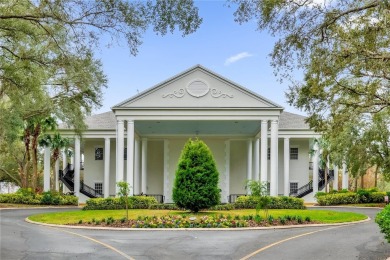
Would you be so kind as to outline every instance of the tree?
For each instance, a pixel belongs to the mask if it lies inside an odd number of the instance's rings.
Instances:
[[[57,132],[52,135],[47,134],[42,137],[39,141],[39,145],[43,147],[46,146],[51,148],[51,154],[50,159],[51,163],[50,163],[53,175],[53,179],[58,172],[56,172],[55,165],[56,161],[59,159],[61,150],[66,149],[65,153],[70,144],[70,140],[68,138],[64,138]],[[51,189],[55,189],[54,184],[55,183],[51,182],[52,186]]]
[[[193,212],[198,212],[199,210],[208,208],[220,204],[220,190],[218,186],[219,174],[217,170],[215,162],[211,152],[207,146],[203,141],[197,139],[193,140],[189,139],[185,145],[181,154],[175,176],[173,191],[173,201],[180,207],[191,210]]]
[[[308,121],[311,127],[329,137],[345,132],[344,128],[351,129],[351,123],[368,124],[375,128],[378,121],[374,120],[376,114],[386,117],[390,116],[390,16],[390,2],[382,0],[337,0],[321,1],[305,0],[283,1],[259,0],[250,1],[242,0],[230,0],[238,6],[235,15],[236,21],[242,23],[257,18],[259,30],[268,29],[273,36],[279,36],[271,55],[276,74],[282,79],[288,79],[290,84],[287,96],[289,103],[309,114]],[[389,150],[389,141],[384,145],[379,136],[365,134],[365,138],[372,138],[368,144],[373,145],[382,142],[382,149]],[[383,171],[389,171],[385,158],[377,157],[377,163],[382,166]],[[301,71],[305,74],[302,80],[296,79],[297,71]],[[327,140],[334,145],[337,138]],[[384,129],[389,129],[390,125],[387,121]],[[359,135],[364,135],[361,129]]]
[[[252,180],[248,180],[247,182],[247,186],[249,190],[251,195],[255,200],[257,202],[256,207],[256,215],[260,215],[259,214],[260,209],[264,209],[265,217],[268,218],[268,210],[271,200],[270,196],[267,195],[268,191],[267,182],[264,182]]]
[[[127,182],[121,181],[122,182],[118,182],[117,185],[119,189],[118,193],[118,197],[119,195],[122,201],[123,200],[125,201],[126,213],[126,220],[128,220],[128,205],[129,201],[128,198],[130,190],[130,188],[131,188]]]
[[[42,133],[39,122],[50,117],[69,125],[79,133],[85,128],[84,119],[95,107],[100,107],[102,100],[102,88],[107,87],[107,80],[102,70],[102,64],[93,56],[93,49],[99,45],[103,38],[110,44],[125,38],[131,54],[136,55],[143,33],[151,26],[156,33],[163,35],[178,28],[184,36],[193,32],[198,28],[202,20],[198,16],[197,9],[190,0],[180,1],[165,0],[140,2],[121,0],[98,0],[94,1],[72,0],[42,0],[38,1],[26,0],[10,0],[0,4],[0,120],[0,143],[6,142],[10,148],[20,141],[20,136],[24,136],[25,150],[25,161],[21,164],[20,173],[30,170],[31,163],[36,168],[36,162],[31,162],[30,152],[28,146],[31,134],[29,125],[35,125],[38,136]],[[22,179],[23,185],[27,185],[28,179],[25,175]]]

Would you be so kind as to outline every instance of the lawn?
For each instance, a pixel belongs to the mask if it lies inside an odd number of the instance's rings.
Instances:
[[[29,217],[30,220],[38,222],[54,224],[77,224],[80,220],[84,223],[96,220],[106,219],[110,217],[116,219],[120,219],[126,216],[126,210],[92,210],[84,211],[78,210],[76,211],[72,211],[53,213],[49,213],[33,215]],[[304,219],[308,216],[312,222],[321,223],[337,223],[357,221],[366,219],[368,217],[362,214],[347,212],[340,212],[325,210],[292,210],[269,210],[269,215],[271,215],[275,218],[282,217],[287,215],[294,216],[300,216]],[[199,217],[207,215],[229,215],[233,217],[237,215],[241,216],[256,215],[256,211],[253,209],[249,209],[225,211],[203,211],[195,214],[187,212],[174,210],[161,210],[139,209],[129,210],[129,219],[136,219],[140,216],[153,216],[160,217],[170,215],[193,215]],[[263,217],[265,217],[263,210],[259,213]]]

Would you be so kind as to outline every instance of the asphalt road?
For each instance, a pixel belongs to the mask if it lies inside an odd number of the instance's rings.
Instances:
[[[54,228],[27,223],[23,220],[30,215],[43,212],[60,211],[65,209],[44,209],[32,209],[0,210],[0,260],[23,259],[156,259],[263,259],[344,259],[376,259],[383,260],[390,257],[390,244],[386,242],[373,220],[360,224],[332,227],[311,227],[288,229],[229,231],[177,231],[173,230],[159,231],[119,231]],[[332,210],[354,211],[363,213],[374,219],[378,209],[369,209],[336,208]]]

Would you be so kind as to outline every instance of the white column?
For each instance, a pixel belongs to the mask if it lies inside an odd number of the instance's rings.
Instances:
[[[60,161],[58,158],[55,163],[55,169],[54,178],[55,186],[55,190],[59,192],[59,173],[60,165]]]
[[[64,171],[67,166],[67,156],[65,150],[63,150],[62,153],[62,168]]]
[[[67,166],[67,156],[65,150],[65,148],[62,152],[62,169],[65,170]],[[64,184],[62,186],[62,192],[65,193],[68,191],[68,190]],[[65,173],[64,171],[63,174]]]
[[[333,190],[338,190],[338,170],[339,170],[337,165],[333,165],[334,173],[333,188]]]
[[[75,138],[74,163],[74,193],[78,198],[80,194],[80,161],[81,157],[80,148],[80,139],[77,135]]]
[[[116,164],[116,182],[124,181],[124,121],[122,120],[118,120],[117,123],[117,145]],[[119,191],[118,187],[116,185],[116,193],[120,192]]]
[[[134,194],[136,195],[140,194],[140,146],[141,148],[139,140],[135,140],[135,149],[134,170]]]
[[[252,140],[248,139],[250,140],[247,140],[247,180],[252,180]],[[249,189],[247,189],[247,193],[249,194]]]
[[[349,187],[349,178],[347,170],[347,166],[345,162],[343,162],[342,167],[342,189],[348,189]]]
[[[70,170],[74,170],[75,168],[75,158],[74,160],[75,155],[75,151],[73,149],[72,154],[70,160],[71,167]]]
[[[134,121],[128,121],[127,126],[127,181],[130,187],[130,196],[134,196]]]
[[[271,123],[271,147],[270,166],[271,170],[270,179],[270,195],[273,196],[277,196],[278,194],[278,121],[276,120],[272,120]]]
[[[147,140],[146,138],[142,138],[142,148],[141,167],[141,191],[143,194],[147,194]]]
[[[46,146],[45,145],[44,152],[44,191],[50,191],[50,156],[51,150],[50,152],[50,147]]]
[[[225,171],[226,169],[225,176],[225,187],[221,187],[226,191],[222,194],[225,194],[224,198],[223,196],[221,201],[222,203],[224,202],[228,202],[228,197],[230,193],[230,140],[226,140],[228,141],[225,141]],[[226,198],[226,201],[225,200]]]
[[[269,181],[267,179],[267,153],[268,139],[267,135],[268,129],[268,121],[266,120],[262,120],[261,123],[261,178],[261,182],[265,182]]]
[[[313,150],[314,150],[313,159],[313,197],[318,191],[319,171],[319,155],[320,153],[317,141],[314,145]]]
[[[259,145],[260,141],[259,138],[256,137],[254,143],[254,176],[254,180],[258,181],[260,180],[259,163],[260,165],[259,156]]]
[[[290,173],[290,149],[289,138],[284,138],[284,194],[285,196],[289,196],[289,191]]]
[[[170,203],[172,201],[171,196],[172,187],[170,178],[169,177],[169,140],[164,139],[164,155],[163,159],[164,163],[163,167],[164,170],[163,175],[164,173],[163,184],[163,193],[165,198],[165,202],[169,202]]]
[[[105,139],[104,152],[104,180],[103,185],[104,185],[103,189],[103,193],[105,198],[109,197],[109,188],[110,162],[110,138],[106,137]]]

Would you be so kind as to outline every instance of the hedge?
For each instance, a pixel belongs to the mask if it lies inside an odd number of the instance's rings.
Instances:
[[[270,200],[271,199],[269,204],[268,209],[303,209],[307,208],[304,205],[304,200],[299,198],[283,196],[279,196],[281,197],[270,197]],[[256,208],[257,202],[257,200],[255,196],[240,196],[236,201],[234,204],[234,208],[239,209],[245,209]]]
[[[88,199],[86,202],[86,206],[83,207],[83,210],[106,210],[121,209],[125,209],[125,200],[121,198],[114,198],[108,197],[110,198],[98,198]],[[129,209],[147,209],[152,205],[157,204],[157,200],[153,197],[141,196],[132,196],[128,198],[128,201]]]
[[[0,194],[0,203],[22,204],[37,205],[78,205],[78,199],[76,196],[68,195],[61,195],[55,192],[45,192],[41,194],[30,194],[26,195],[21,193],[5,194]]]
[[[371,203],[383,203],[384,201],[384,197],[386,194],[386,192],[373,192],[365,190],[361,190],[356,193],[351,192],[345,193],[339,193],[317,196],[317,201],[319,205],[324,206],[334,205],[347,204]]]
[[[384,233],[385,237],[390,244],[390,204],[389,204],[380,212],[377,215],[375,219],[375,221],[379,226],[381,232]]]

